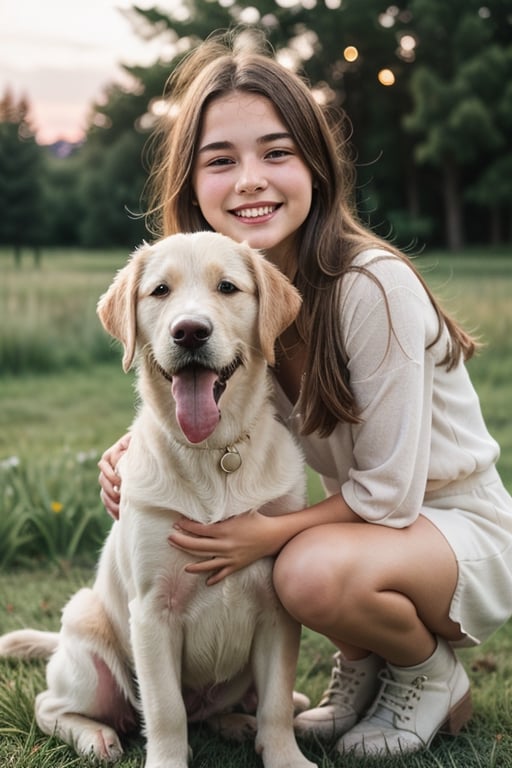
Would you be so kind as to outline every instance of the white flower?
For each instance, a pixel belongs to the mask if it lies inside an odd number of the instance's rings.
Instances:
[[[0,469],[9,469],[17,467],[20,465],[20,460],[18,456],[11,456],[1,461],[0,462]]]

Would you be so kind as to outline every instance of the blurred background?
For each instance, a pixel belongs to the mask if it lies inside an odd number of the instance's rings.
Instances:
[[[347,134],[357,166],[359,208],[363,217],[378,233],[393,237],[398,245],[423,244],[457,250],[469,245],[498,245],[512,240],[512,0],[402,0],[391,5],[385,0],[259,0],[256,5],[240,0],[167,0],[159,4],[119,2],[68,3],[56,0],[40,5],[36,0],[0,1],[0,194],[0,244],[18,250],[25,246],[74,245],[88,247],[133,246],[145,236],[144,221],[136,216],[144,209],[144,186],[150,158],[144,152],[156,118],[165,108],[165,83],[180,57],[214,30],[240,24],[262,29],[282,63],[307,75],[319,101],[348,114]],[[39,63],[45,44],[47,59]]]

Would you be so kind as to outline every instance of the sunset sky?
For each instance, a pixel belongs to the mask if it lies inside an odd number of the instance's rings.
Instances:
[[[91,104],[101,98],[105,86],[114,81],[124,82],[119,62],[149,64],[158,57],[158,43],[143,42],[136,36],[128,19],[121,12],[135,3],[130,0],[21,0],[0,0],[0,96],[9,88],[16,99],[26,95],[31,105],[31,118],[39,143],[51,143],[58,139],[78,140],[84,129]],[[163,10],[168,10],[176,5],[177,0],[138,0],[137,5],[144,7],[158,6]]]

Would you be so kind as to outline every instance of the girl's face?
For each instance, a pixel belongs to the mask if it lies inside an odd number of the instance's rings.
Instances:
[[[283,267],[286,256],[295,255],[294,242],[296,234],[308,215],[312,199],[312,175],[289,131],[268,99],[260,95],[243,92],[235,92],[213,100],[205,110],[203,128],[199,139],[193,173],[194,192],[203,216],[214,230],[240,242],[245,241],[252,247],[265,250],[268,258]]]

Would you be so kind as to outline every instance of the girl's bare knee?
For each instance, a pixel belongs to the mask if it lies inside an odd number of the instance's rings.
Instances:
[[[339,605],[345,579],[343,575],[345,567],[343,554],[337,550],[335,562],[329,555],[329,549],[318,543],[316,533],[311,536],[308,530],[288,543],[277,557],[274,568],[274,585],[281,602],[292,616],[307,626],[316,626],[330,616],[335,606]]]

